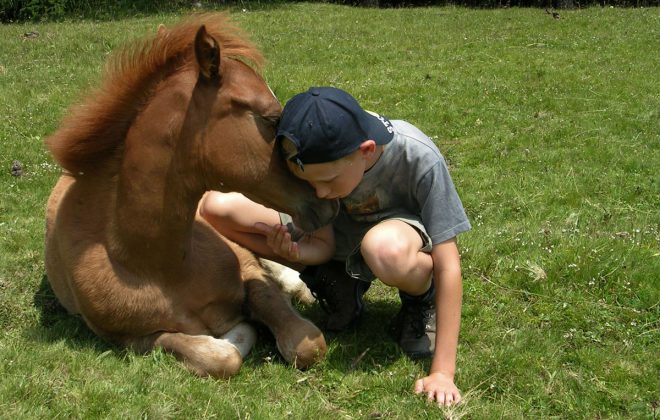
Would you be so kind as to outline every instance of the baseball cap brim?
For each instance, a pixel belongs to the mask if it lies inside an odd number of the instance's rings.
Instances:
[[[365,124],[368,125],[367,131],[368,139],[373,140],[379,145],[384,145],[388,143],[392,140],[394,133],[394,129],[390,121],[382,115],[366,110]]]

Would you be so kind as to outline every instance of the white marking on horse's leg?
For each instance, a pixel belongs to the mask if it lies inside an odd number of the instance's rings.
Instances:
[[[270,273],[272,278],[278,285],[281,290],[288,295],[295,298],[305,304],[309,304],[314,303],[315,299],[305,284],[300,278],[300,273],[286,266],[273,261],[261,258],[260,260],[265,269]]]
[[[206,341],[206,343],[199,342],[197,348],[196,346],[195,351],[198,355],[205,356],[211,356],[212,354],[224,358],[229,357],[236,351],[240,351],[231,341],[221,338],[216,338],[209,336],[198,336],[202,339],[199,341]]]
[[[256,342],[257,334],[255,328],[247,322],[241,322],[234,327],[229,331],[223,335],[220,339],[225,341],[234,346],[239,352],[242,358],[246,357]]]
[[[238,373],[242,364],[242,357],[239,348],[229,340],[205,335],[190,335],[182,333],[160,333],[153,345],[161,347],[166,351],[171,352],[193,372],[201,377],[210,376],[220,378],[228,378]]]

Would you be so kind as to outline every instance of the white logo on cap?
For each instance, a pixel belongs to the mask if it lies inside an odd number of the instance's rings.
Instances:
[[[394,130],[390,122],[383,117],[379,115],[377,115],[377,117],[386,128],[389,133],[393,133],[394,131]]]

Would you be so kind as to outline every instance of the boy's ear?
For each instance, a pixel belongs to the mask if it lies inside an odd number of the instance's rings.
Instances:
[[[289,139],[285,137],[281,139],[281,149],[283,153],[285,160],[289,160],[298,154],[298,150],[294,143]]]
[[[362,142],[359,148],[362,154],[370,154],[376,151],[376,142],[373,140],[364,140],[366,141]]]

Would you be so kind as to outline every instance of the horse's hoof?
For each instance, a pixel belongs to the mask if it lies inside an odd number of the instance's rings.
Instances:
[[[316,363],[324,358],[327,351],[327,347],[324,336],[320,330],[310,322],[305,320],[308,325],[305,329],[307,333],[296,334],[295,336],[283,338],[277,340],[277,346],[280,353],[286,361],[294,365],[296,368],[303,369],[307,368]]]
[[[321,340],[315,340],[314,344],[303,349],[302,349],[296,353],[296,357],[292,364],[299,369],[305,369],[315,364],[320,361],[324,358],[327,351],[327,346],[323,337],[321,336]]]

